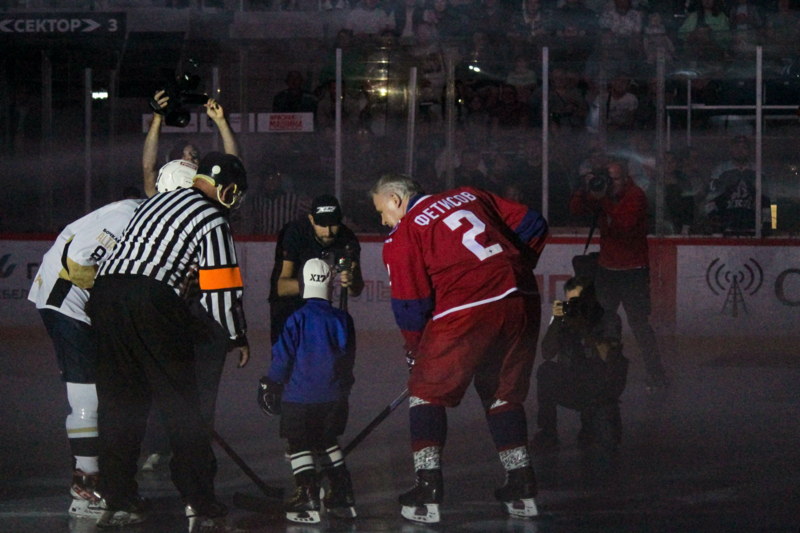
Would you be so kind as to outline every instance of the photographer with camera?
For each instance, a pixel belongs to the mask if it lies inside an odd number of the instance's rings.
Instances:
[[[154,111],[152,121],[144,144],[143,161],[144,189],[148,197],[152,197],[158,192],[156,188],[156,179],[160,165],[157,165],[157,159],[159,140],[162,125],[165,121],[169,125],[173,125],[168,118],[170,111],[180,110],[179,106],[170,110],[170,97],[167,90],[159,90],[155,94],[150,103]],[[224,153],[239,157],[239,149],[233,132],[228,123],[221,105],[213,99],[202,95],[205,99],[204,107],[207,111],[207,116],[217,125],[223,144]],[[181,159],[198,165],[201,155],[195,144],[182,142],[180,146],[177,146],[170,151],[167,158],[167,162]],[[179,125],[183,121],[179,120],[175,125]],[[180,120],[182,111],[178,111]],[[201,95],[191,95],[196,98]]]
[[[668,387],[668,383],[660,358],[654,330],[648,320],[651,311],[649,257],[647,234],[648,219],[647,199],[643,190],[637,186],[627,174],[625,165],[619,162],[610,162],[606,168],[594,170],[584,176],[584,185],[574,193],[570,201],[570,212],[574,215],[596,215],[601,234],[598,264],[594,280],[597,299],[605,311],[603,319],[604,337],[608,338],[621,339],[622,323],[617,311],[621,303],[625,309],[629,324],[639,346],[647,372],[646,385],[649,392]]]
[[[534,450],[541,453],[556,449],[559,444],[557,429],[557,405],[580,412],[581,428],[578,438],[579,445],[588,446],[596,442],[601,445],[618,445],[621,435],[621,421],[619,407],[619,399],[626,385],[628,361],[622,354],[622,347],[618,340],[604,338],[602,323],[604,312],[595,295],[595,287],[590,277],[571,277],[564,285],[565,301],[554,300],[552,319],[541,345],[544,361],[537,370],[537,389],[538,409],[537,424],[540,429],[531,443]]]

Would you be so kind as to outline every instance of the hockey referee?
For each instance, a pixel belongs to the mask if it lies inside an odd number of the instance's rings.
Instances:
[[[195,322],[182,296],[194,264],[198,264],[202,305],[229,334],[232,345],[241,349],[240,367],[246,364],[249,354],[242,300],[243,287],[227,215],[228,210],[240,202],[247,187],[246,173],[240,159],[212,151],[201,162],[191,188],[158,194],[139,207],[111,256],[99,268],[88,312],[96,331],[98,346],[97,390],[100,406],[98,423],[100,436],[101,504],[105,511],[98,521],[98,527],[122,525],[144,521],[149,505],[139,494],[136,481],[137,461],[151,403],[155,403],[162,413],[173,452],[171,477],[185,503],[190,532],[222,518],[227,511],[214,497],[215,462],[211,446],[211,428],[202,420],[195,376],[194,338],[205,333],[192,326]]]

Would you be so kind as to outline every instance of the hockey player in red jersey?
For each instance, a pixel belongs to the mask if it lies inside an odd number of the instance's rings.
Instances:
[[[446,408],[458,406],[470,383],[474,383],[486,411],[488,426],[506,472],[506,484],[494,493],[512,516],[535,516],[536,480],[527,449],[527,428],[523,402],[527,396],[539,333],[540,301],[533,270],[549,233],[547,223],[538,212],[476,188],[464,187],[434,195],[423,195],[417,183],[402,174],[382,177],[371,191],[384,225],[394,228],[384,245],[383,258],[390,277],[393,313],[404,336],[411,371],[409,381],[410,403],[410,428],[416,475],[415,487],[400,496],[403,517],[418,522],[438,522],[443,490],[441,455],[447,431]]]

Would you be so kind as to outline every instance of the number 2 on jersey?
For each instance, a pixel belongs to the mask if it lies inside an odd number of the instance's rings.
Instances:
[[[503,251],[500,243],[485,247],[476,241],[476,237],[485,231],[485,225],[473,212],[466,210],[458,210],[443,220],[452,231],[458,228],[462,225],[461,219],[465,219],[472,225],[471,229],[465,232],[462,238],[462,244],[480,260],[482,261]]]

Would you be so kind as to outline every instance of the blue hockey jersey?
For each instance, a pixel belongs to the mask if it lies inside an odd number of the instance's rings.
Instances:
[[[269,378],[284,385],[282,401],[297,403],[320,403],[336,401],[347,397],[354,382],[353,369],[356,349],[354,324],[351,316],[345,311],[333,307],[328,301],[320,299],[308,299],[304,306],[290,316],[279,339],[272,348],[272,362],[268,374]]]

